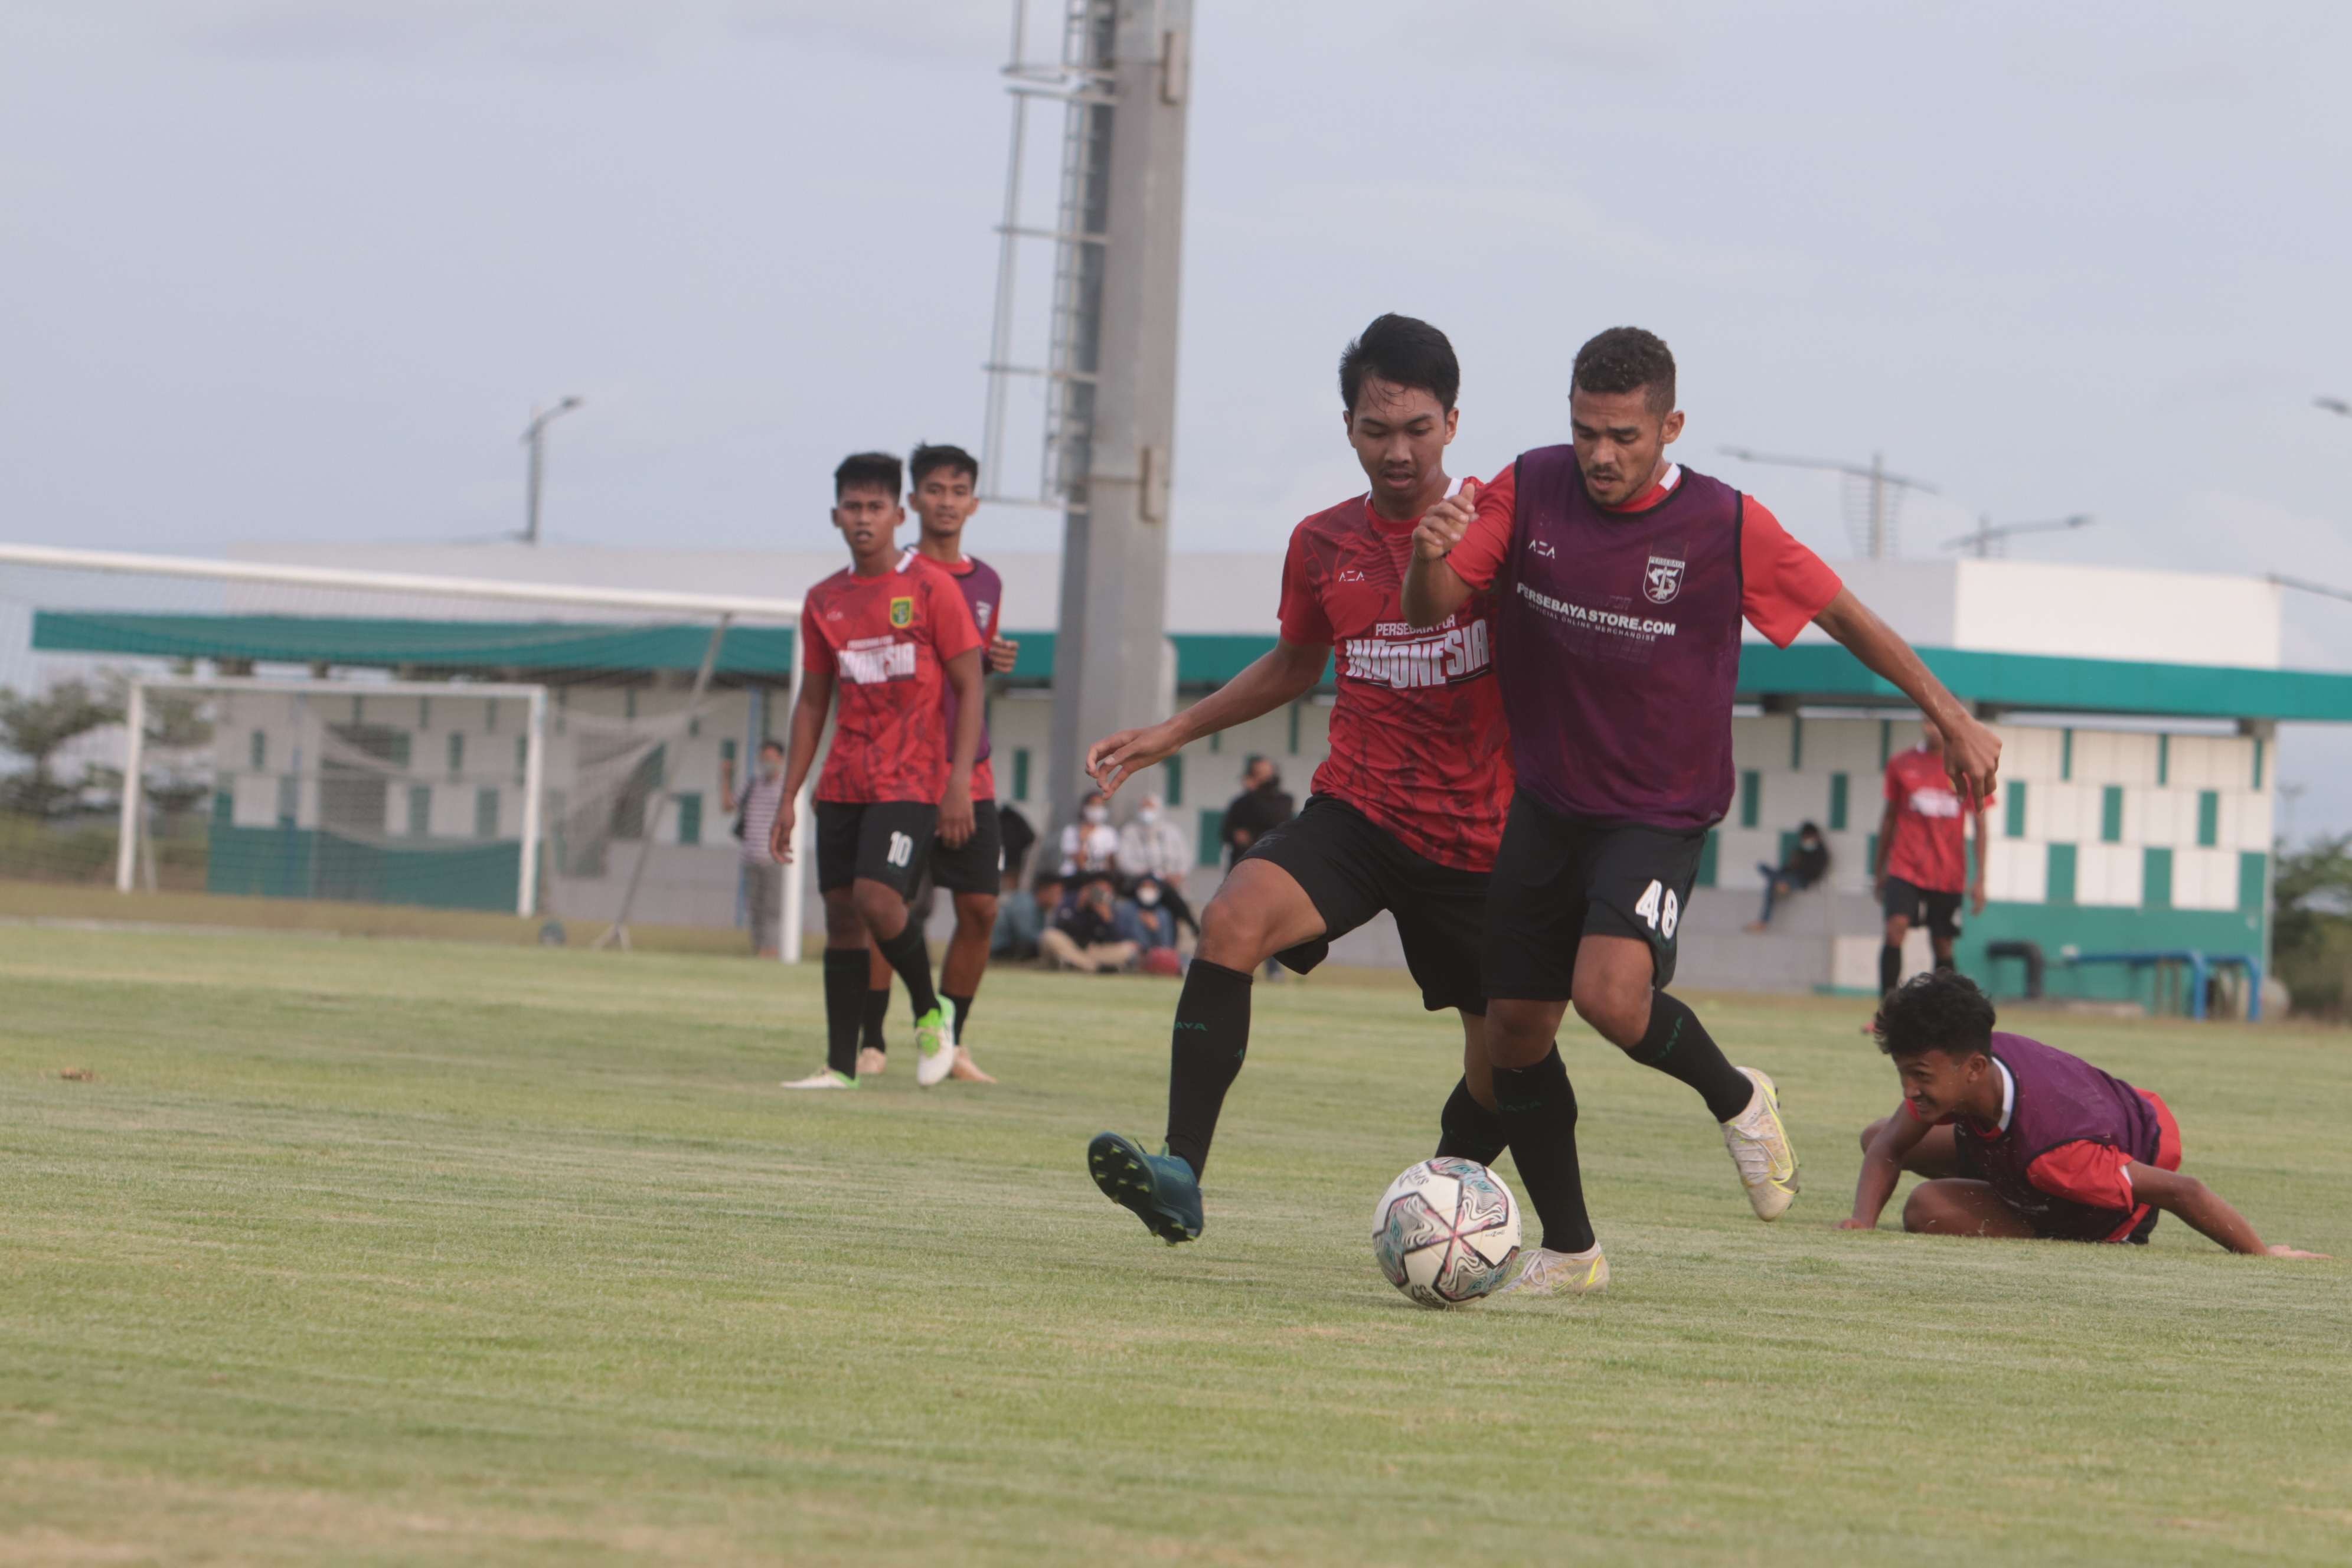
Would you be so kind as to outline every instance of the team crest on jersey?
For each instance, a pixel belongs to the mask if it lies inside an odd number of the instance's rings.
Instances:
[[[910,626],[914,617],[914,600],[910,597],[897,597],[890,600],[889,621],[894,627],[904,628]]]
[[[1644,577],[1644,595],[1653,603],[1664,605],[1673,601],[1678,595],[1684,580],[1685,561],[1653,555],[1648,558]]]

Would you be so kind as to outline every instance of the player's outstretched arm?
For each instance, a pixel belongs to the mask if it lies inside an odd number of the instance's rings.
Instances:
[[[1900,1102],[1882,1124],[1864,1153],[1852,1212],[1836,1228],[1864,1230],[1875,1229],[1886,1203],[1890,1200],[1899,1182],[1906,1156],[1924,1138],[1928,1127],[1909,1111],[1907,1105]]]
[[[1412,534],[1412,550],[1402,591],[1402,608],[1408,623],[1416,628],[1438,626],[1449,619],[1475,592],[1446,558],[1462,541],[1475,518],[1479,489],[1476,480],[1465,479],[1457,494],[1443,500],[1424,513]]]
[[[982,664],[982,649],[976,647],[944,661],[944,675],[957,700],[957,725],[953,737],[949,780],[940,805],[938,835],[951,849],[967,843],[975,828],[971,783],[984,718]]]
[[[1993,793],[2000,749],[2000,742],[1941,684],[1906,641],[1846,588],[1842,587],[1830,604],[1814,617],[1816,625],[1853,653],[1864,666],[1902,690],[1945,735],[1947,763],[1955,783],[1967,787],[1974,800],[1989,800]]]
[[[2231,1205],[2194,1177],[2136,1162],[2126,1167],[2136,1196],[2158,1208],[2172,1214],[2224,1248],[2242,1255],[2315,1259],[2326,1256],[2283,1246],[2265,1246],[2251,1225]]]
[[[790,720],[788,757],[783,789],[771,835],[771,857],[782,864],[792,860],[791,839],[800,793],[814,764],[833,698],[835,679],[831,669],[812,666],[803,671],[801,690]]]
[[[1160,724],[1122,731],[1094,743],[1087,752],[1086,770],[1106,794],[1113,794],[1132,775],[1157,763],[1193,741],[1254,719],[1308,694],[1320,680],[1329,658],[1329,646],[1278,640],[1276,647],[1209,696]]]

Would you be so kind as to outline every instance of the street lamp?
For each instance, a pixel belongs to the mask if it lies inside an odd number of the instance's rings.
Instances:
[[[2339,397],[2323,395],[2313,398],[2315,406],[2339,416],[2352,416],[2352,404]]]
[[[523,542],[535,545],[540,540],[540,516],[543,466],[544,433],[547,426],[559,416],[582,405],[583,399],[575,395],[567,395],[553,407],[542,413],[534,407],[533,416],[521,438],[528,450],[527,506],[526,526],[520,536]]]
[[[2006,540],[2018,534],[2074,530],[2087,525],[2095,520],[2088,514],[2074,514],[2063,518],[2047,521],[1994,524],[1988,514],[1980,519],[1980,526],[1971,532],[1945,541],[1942,549],[1972,548],[1978,559],[1990,558],[1997,551],[2006,556]]]

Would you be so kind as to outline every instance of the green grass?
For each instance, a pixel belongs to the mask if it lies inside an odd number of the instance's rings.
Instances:
[[[1377,1277],[1366,1240],[1371,1198],[1429,1144],[1457,1053],[1453,1031],[1392,987],[1260,986],[1255,1045],[1220,1137],[1202,1242],[1164,1249],[1086,1181],[1082,1142],[1103,1124],[1157,1136],[1171,984],[1003,973],[985,987],[973,1039],[1003,1086],[917,1092],[904,1066],[854,1097],[779,1093],[820,1055],[815,972],[703,957],[11,928],[0,938],[0,1562],[1306,1563],[2343,1562],[2352,1552],[2352,1266],[2235,1259],[2168,1220],[2146,1250],[1840,1234],[1862,1122],[1895,1100],[1853,1004],[1709,1001],[1717,1035],[1779,1077],[1809,1179],[1792,1216],[1769,1229],[1749,1218],[1715,1132],[1686,1090],[1574,1034],[1589,1185],[1617,1279],[1607,1299],[1437,1314],[1411,1307]],[[2184,1123],[2189,1167],[2238,1203],[2267,1237],[2350,1255],[2352,1049],[2320,1032],[2050,1019],[2042,1033],[2166,1095]]]

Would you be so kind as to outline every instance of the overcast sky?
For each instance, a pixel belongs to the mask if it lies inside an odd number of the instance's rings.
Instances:
[[[2340,99],[2352,10],[2339,5],[1649,4],[1591,16],[1564,2],[1198,1],[1173,538],[1178,548],[1276,548],[1292,521],[1358,485],[1337,429],[1332,363],[1348,335],[1382,309],[1427,315],[1452,334],[1466,368],[1455,472],[1485,472],[1563,431],[1565,363],[1585,335],[1619,321],[1659,330],[1681,359],[1686,458],[1758,493],[1826,554],[1847,550],[1836,481],[1734,463],[1719,443],[1885,461],[1943,492],[1906,510],[1905,551],[1923,555],[1972,521],[2094,512],[2091,529],[2017,547],[2036,557],[2352,580],[2352,421],[2314,409],[2315,394],[2352,395],[2352,121]],[[520,431],[535,400],[585,396],[552,436],[547,526],[558,539],[622,544],[821,545],[830,465],[848,448],[977,440],[1004,167],[1006,0],[10,0],[0,32],[0,536],[209,553],[234,539],[453,540],[512,529],[521,514]],[[2352,820],[2350,745],[2297,734],[2284,751],[2304,830]],[[2291,607],[2289,662],[2352,669],[2352,604]],[[982,521],[1001,548],[1051,546],[1053,521],[1001,509]]]

